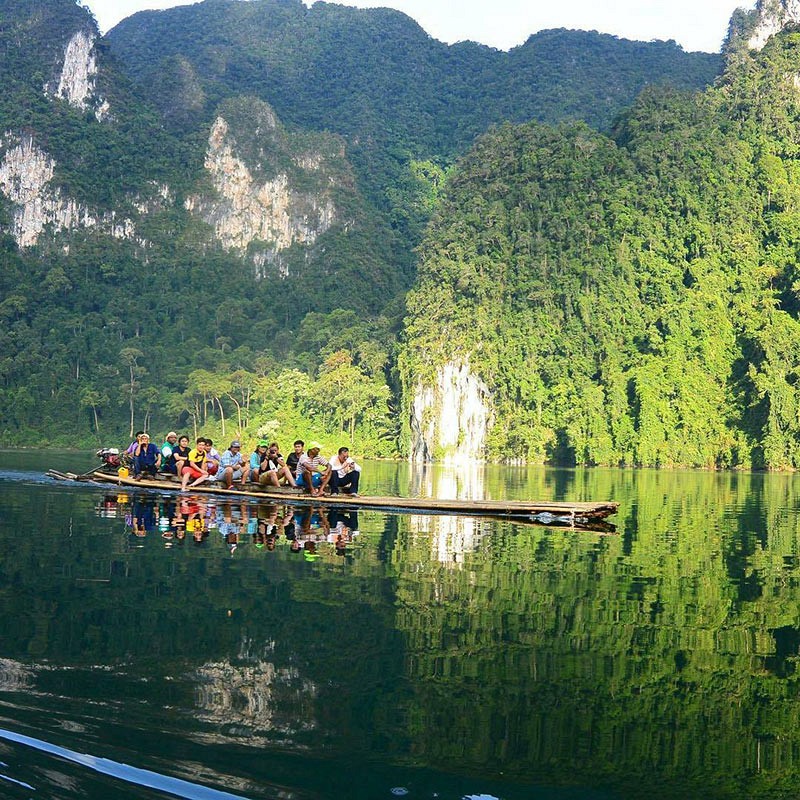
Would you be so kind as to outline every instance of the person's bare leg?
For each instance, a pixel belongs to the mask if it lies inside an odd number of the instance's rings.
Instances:
[[[290,486],[296,489],[296,482],[288,466],[284,466],[282,469],[282,473],[285,478]]]
[[[259,482],[262,487],[273,486],[277,486],[279,485],[276,472],[274,470],[270,470],[263,473],[259,476]]]
[[[331,478],[332,473],[329,469],[323,476],[319,489],[319,494],[322,494],[327,486]]]

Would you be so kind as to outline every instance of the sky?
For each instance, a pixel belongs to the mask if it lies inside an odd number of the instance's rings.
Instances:
[[[533,33],[547,28],[566,28],[598,31],[636,40],[673,39],[687,51],[718,52],[726,33],[732,12],[738,7],[753,8],[756,0],[611,0],[467,0],[341,0],[342,5],[362,7],[392,7],[415,19],[432,37],[448,43],[471,40],[505,50],[521,44]],[[160,9],[189,4],[186,0],[81,0],[93,11],[102,32],[106,32],[122,19],[140,10]]]

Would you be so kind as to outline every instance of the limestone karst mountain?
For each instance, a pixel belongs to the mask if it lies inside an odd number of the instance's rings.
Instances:
[[[407,16],[384,10],[361,11],[323,3],[308,8],[298,0],[213,0],[172,10],[137,14],[101,40],[89,12],[73,0],[0,0],[0,37],[5,90],[0,101],[0,219],[3,267],[0,271],[0,316],[9,333],[0,367],[0,427],[9,442],[81,438],[117,435],[134,424],[237,426],[273,430],[275,425],[311,426],[358,436],[370,452],[391,455],[400,450],[397,382],[392,357],[407,290],[414,280],[418,245],[453,162],[492,124],[510,120],[581,118],[605,128],[643,86],[665,82],[683,89],[706,86],[719,71],[720,56],[684,53],[673,43],[635,43],[587,32],[545,31],[508,54],[470,43],[449,47],[431,39]],[[253,400],[264,382],[281,383],[288,406]],[[350,412],[333,414],[318,398],[331,391]]]
[[[798,269],[800,250],[800,174],[797,161],[800,102],[796,4],[761,2],[755,12],[734,19],[729,65],[714,88],[694,95],[646,91],[606,137],[578,124],[553,130],[535,126],[506,126],[487,134],[461,163],[444,192],[439,211],[422,246],[418,281],[407,297],[406,345],[399,358],[413,456],[458,461],[481,458],[584,464],[792,468],[800,467],[800,392],[800,311]]]

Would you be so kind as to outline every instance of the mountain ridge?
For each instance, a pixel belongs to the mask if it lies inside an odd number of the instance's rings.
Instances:
[[[394,349],[407,291],[415,278],[415,248],[436,208],[453,161],[492,124],[540,102],[523,77],[547,59],[543,42],[561,49],[552,64],[581,62],[572,84],[591,94],[585,77],[609,47],[625,53],[610,62],[619,83],[599,105],[551,84],[543,111],[558,116],[568,106],[612,120],[623,100],[667,64],[690,85],[705,85],[718,70],[719,58],[690,58],[671,45],[621,44],[612,38],[581,34],[580,58],[567,45],[577,37],[551,34],[515,54],[527,68],[498,74],[493,50],[474,45],[437,44],[400,13],[362,15],[323,4],[298,27],[298,2],[214,2],[137,17],[127,25],[146,34],[156,19],[178,19],[181,31],[166,25],[159,34],[173,49],[127,44],[141,55],[139,74],[121,48],[124,27],[99,40],[89,12],[69,0],[22,3],[0,0],[0,34],[9,81],[0,108],[4,137],[0,147],[2,251],[0,315],[8,329],[7,354],[0,362],[0,429],[10,442],[96,440],[147,425],[211,430],[222,436],[232,421],[247,436],[306,435],[336,443],[342,436],[368,455],[397,455],[402,449]],[[241,25],[214,26],[230,10],[278,20],[283,42],[305,47],[289,59],[275,41]],[[23,239],[14,221],[29,208],[36,235]],[[61,91],[64,61],[75,61],[75,91]],[[67,57],[68,43],[82,30],[93,40]],[[395,53],[394,62],[377,58],[383,51]],[[30,188],[28,205],[16,187]],[[430,77],[450,75],[444,87]]]

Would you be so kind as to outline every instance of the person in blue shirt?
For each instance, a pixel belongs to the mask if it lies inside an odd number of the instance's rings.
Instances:
[[[220,469],[216,476],[216,480],[222,482],[227,490],[232,488],[234,482],[238,481],[241,489],[244,489],[248,471],[246,463],[240,452],[241,444],[238,440],[233,440],[226,451],[223,452],[220,459]]]
[[[141,433],[138,444],[134,450],[133,455],[134,479],[140,481],[145,474],[155,477],[161,463],[161,452],[157,446],[150,442],[149,434]]]

